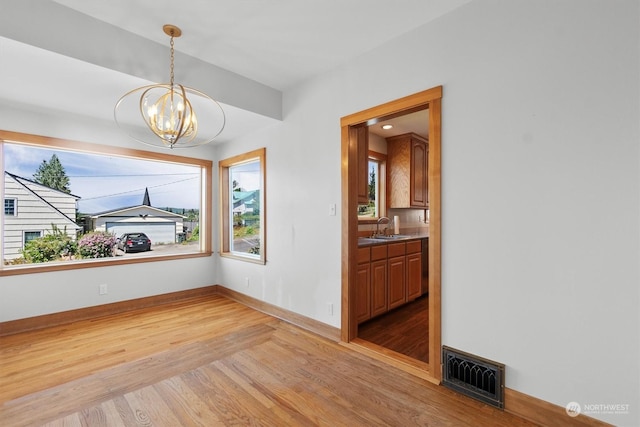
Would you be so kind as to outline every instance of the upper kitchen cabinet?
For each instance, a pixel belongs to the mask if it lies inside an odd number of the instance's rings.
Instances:
[[[368,136],[368,129],[366,125],[359,126],[350,128],[351,135],[351,139],[357,141],[357,158],[358,180],[358,186],[357,197],[359,205],[367,205],[369,202],[369,187],[368,164],[368,151],[369,147]]]
[[[387,192],[388,208],[428,208],[428,140],[414,133],[408,133],[387,138]]]

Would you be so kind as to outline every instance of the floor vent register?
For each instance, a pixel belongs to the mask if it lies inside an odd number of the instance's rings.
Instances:
[[[443,385],[449,388],[498,408],[504,409],[504,381],[505,365],[448,347],[443,345]]]

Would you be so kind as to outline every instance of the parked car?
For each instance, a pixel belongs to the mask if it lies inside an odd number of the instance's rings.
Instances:
[[[117,248],[121,250],[125,253],[135,251],[147,251],[151,250],[151,241],[146,234],[142,233],[126,233],[117,238]]]

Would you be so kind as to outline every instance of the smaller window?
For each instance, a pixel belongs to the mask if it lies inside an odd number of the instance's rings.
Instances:
[[[222,227],[221,234],[221,255],[234,257],[264,264],[266,260],[265,252],[266,248],[265,233],[266,224],[264,220],[265,198],[264,194],[265,184],[265,148],[220,161],[220,183]]]
[[[385,205],[386,183],[386,155],[369,150],[368,163],[368,173],[369,183],[368,187],[369,197],[369,203],[366,205],[358,205],[358,216],[360,221],[373,220],[385,215],[386,210]]]
[[[43,236],[41,231],[25,231],[24,234],[24,245],[26,245],[29,241],[37,239]]]
[[[16,210],[16,199],[4,199],[4,214],[6,215],[15,216],[17,215]]]

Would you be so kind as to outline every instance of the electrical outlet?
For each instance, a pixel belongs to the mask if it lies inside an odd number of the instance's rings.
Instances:
[[[108,292],[108,285],[106,284],[100,284],[99,287],[99,295],[106,295]]]
[[[248,288],[250,285],[250,281],[249,277],[245,277],[245,286]]]
[[[333,303],[328,303],[328,314],[331,316],[333,316]]]
[[[335,216],[336,214],[336,204],[330,204],[329,209],[329,215],[331,216]]]

